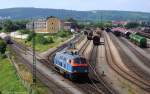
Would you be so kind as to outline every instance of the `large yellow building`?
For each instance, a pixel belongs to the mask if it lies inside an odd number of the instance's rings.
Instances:
[[[33,30],[33,26],[34,24],[34,29],[36,33],[56,33],[61,30],[62,26],[61,20],[55,17],[51,17],[53,16],[49,17],[45,19],[38,19],[31,22],[26,25],[26,28],[31,30],[32,28]]]
[[[57,18],[53,17],[49,17],[48,19],[47,17],[47,31],[51,33],[57,33],[60,29],[61,31],[62,25],[61,20],[60,20]]]

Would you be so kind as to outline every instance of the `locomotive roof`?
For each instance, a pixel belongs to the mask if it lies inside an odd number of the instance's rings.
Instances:
[[[62,56],[66,58],[71,59],[81,57],[79,54],[73,54],[70,52],[64,51],[59,52],[55,53],[60,56]]]

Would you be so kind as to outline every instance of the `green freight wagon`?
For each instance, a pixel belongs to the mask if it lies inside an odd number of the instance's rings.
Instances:
[[[130,36],[129,37],[131,41],[140,47],[145,48],[143,47],[147,47],[147,39],[146,38],[136,34],[130,34]]]

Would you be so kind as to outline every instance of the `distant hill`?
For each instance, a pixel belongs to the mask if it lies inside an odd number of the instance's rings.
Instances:
[[[55,9],[50,9],[34,8],[10,8],[6,9],[0,9],[0,18],[9,17],[7,18],[16,19],[21,19],[36,18],[41,17],[54,16],[58,17],[62,19],[64,19],[72,17],[78,20],[94,20],[92,21],[100,20],[101,17],[104,20],[135,20],[133,21],[138,20],[150,20],[150,13],[138,12],[121,11],[111,11],[107,10],[109,11],[102,10],[86,11],[77,11],[71,10]]]

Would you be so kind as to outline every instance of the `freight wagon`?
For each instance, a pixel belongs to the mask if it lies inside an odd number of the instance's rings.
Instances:
[[[105,31],[107,32],[111,32],[111,29],[110,28],[106,28]]]
[[[93,44],[95,45],[99,45],[100,43],[100,35],[96,34],[98,35],[94,35],[93,38]]]
[[[87,38],[88,40],[92,40],[93,34],[93,32],[91,30],[89,33],[88,31]]]

